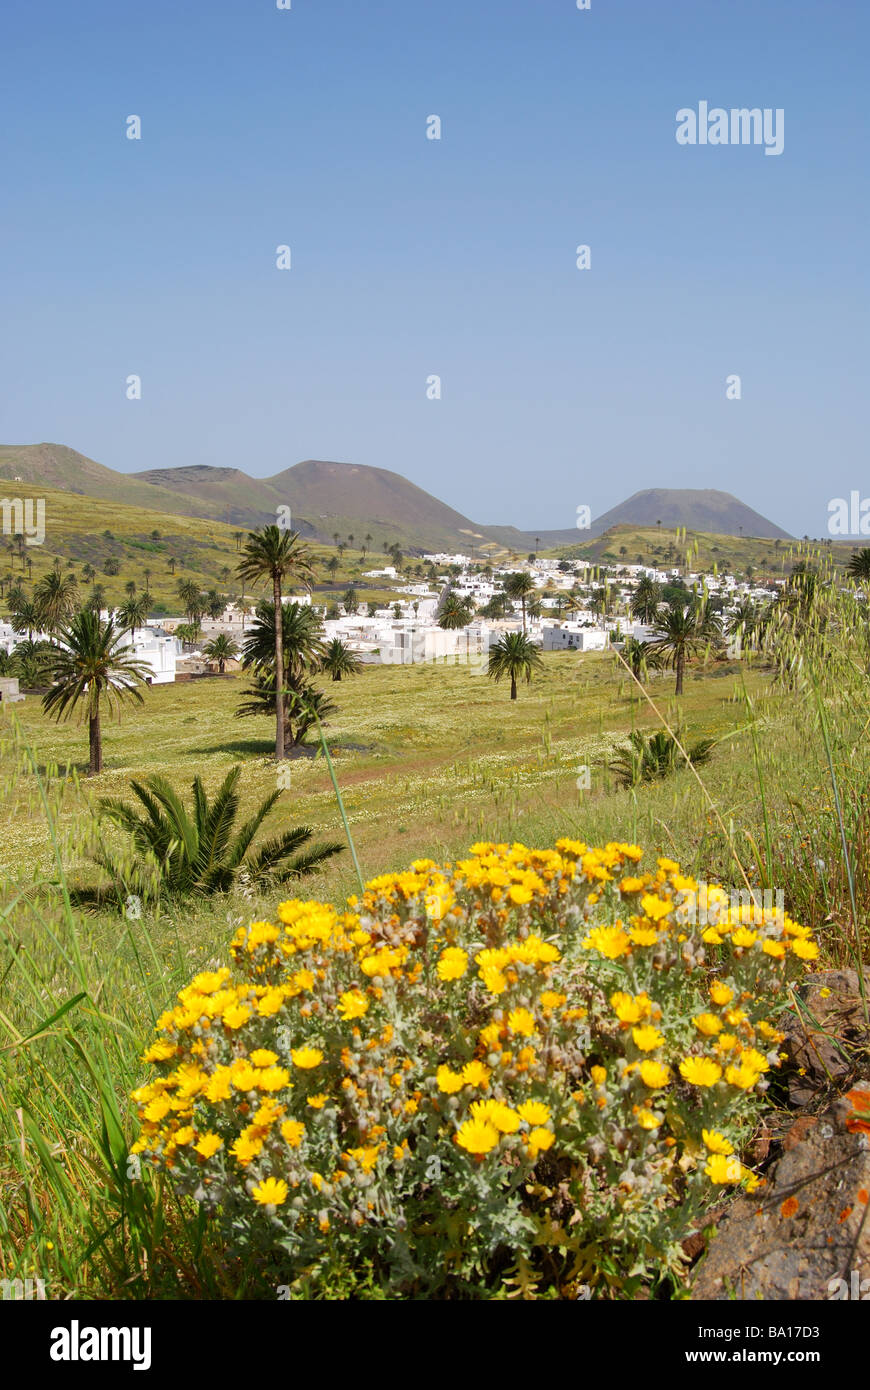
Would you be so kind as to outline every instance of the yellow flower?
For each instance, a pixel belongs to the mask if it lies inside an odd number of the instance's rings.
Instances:
[[[728,1083],[744,1090],[752,1089],[756,1084],[761,1074],[759,1070],[753,1067],[744,1065],[741,1060],[741,1065],[731,1065],[726,1069],[725,1078]]]
[[[659,938],[658,932],[654,928],[632,927],[629,933],[632,943],[639,946],[653,946],[658,942]]]
[[[633,996],[627,993],[619,991],[610,996],[610,1003],[621,1023],[632,1024],[636,1023],[649,1014],[650,1010],[649,1002],[645,995]]]
[[[437,1075],[437,1081],[438,1089],[447,1094],[453,1094],[461,1090],[464,1083],[462,1075],[453,1071],[447,1066],[443,1064],[438,1068]]]
[[[252,1195],[255,1201],[260,1204],[277,1206],[282,1204],[288,1196],[288,1186],[284,1180],[270,1177],[263,1180],[252,1189]]]
[[[802,960],[813,960],[817,958],[819,954],[819,948],[814,942],[798,938],[792,941],[791,945],[793,954],[798,958]]]
[[[501,1133],[512,1133],[519,1129],[521,1121],[519,1114],[504,1103],[493,1099],[473,1102],[471,1106],[471,1113],[474,1119],[491,1124]]]
[[[251,1010],[246,1006],[235,1003],[223,1011],[222,1020],[226,1027],[235,1030],[243,1026],[251,1016]]]
[[[336,1007],[343,1021],[350,1021],[361,1017],[368,1011],[369,1003],[362,993],[357,990],[351,990],[342,994]]]
[[[538,1153],[548,1150],[555,1143],[555,1136],[550,1130],[540,1127],[536,1127],[529,1132],[528,1139],[528,1145],[530,1153],[533,1158],[537,1157]]]
[[[280,1132],[285,1141],[294,1148],[299,1146],[305,1133],[305,1125],[298,1121],[292,1120],[288,1120],[281,1124]]]
[[[519,1008],[510,1012],[508,1019],[508,1027],[511,1032],[518,1033],[524,1036],[531,1036],[535,1029],[535,1020],[530,1011],[524,1008]]]
[[[723,1006],[729,1003],[732,999],[734,993],[732,989],[720,981],[715,981],[709,988],[709,992],[711,999],[716,1005]]]
[[[174,1056],[178,1050],[176,1045],[166,1040],[161,1039],[156,1041],[147,1049],[142,1058],[143,1062],[155,1062],[168,1060]]]
[[[484,1155],[491,1151],[499,1143],[499,1134],[496,1128],[490,1123],[475,1119],[471,1119],[464,1122],[457,1131],[456,1142],[468,1152],[475,1155]]]
[[[641,1127],[646,1130],[652,1130],[658,1128],[662,1122],[660,1117],[648,1109],[642,1108],[637,1111],[636,1118]]]
[[[680,1064],[679,1068],[682,1078],[691,1084],[703,1087],[709,1087],[717,1083],[722,1075],[722,1067],[712,1059],[704,1057],[687,1057]]]
[[[762,952],[775,959],[780,960],[784,958],[787,951],[787,947],[786,943],[771,939],[763,941]]]
[[[699,1031],[706,1036],[714,1036],[722,1030],[722,1024],[718,1017],[711,1013],[701,1013],[693,1018],[692,1022]]]
[[[743,926],[741,926],[732,933],[731,939],[732,943],[735,947],[748,948],[752,946],[758,938],[758,933],[754,932]]]
[[[734,1184],[740,1181],[743,1175],[742,1166],[738,1159],[720,1152],[716,1152],[711,1155],[705,1167],[704,1172],[714,1184]]]
[[[667,1066],[657,1061],[646,1059],[640,1063],[639,1072],[644,1085],[651,1089],[658,1089],[668,1085],[670,1078],[670,1071]]]
[[[328,1099],[328,1095],[324,1093],[319,1093],[308,1098],[306,1103],[312,1108],[319,1110],[324,1107]]]
[[[310,1047],[304,1047],[300,1049],[291,1050],[291,1057],[294,1065],[301,1069],[312,1069],[318,1066],[323,1060],[323,1052],[318,1049]]]
[[[641,898],[641,907],[645,916],[654,922],[661,920],[672,911],[673,905],[672,901],[664,901],[655,895],[647,893]]]
[[[212,1157],[223,1145],[223,1140],[217,1135],[213,1133],[205,1133],[197,1142],[194,1146],[195,1150],[205,1159]]]
[[[665,1041],[664,1035],[651,1025],[646,1025],[642,1027],[635,1027],[632,1031],[632,1037],[636,1046],[643,1051],[652,1051],[662,1046]]]
[[[567,1002],[567,996],[550,990],[544,990],[540,996],[540,1003],[544,1009],[555,1009]]]
[[[598,1064],[590,1068],[590,1074],[593,1081],[596,1085],[602,1085],[606,1082],[607,1076],[606,1069]]]
[[[540,1101],[530,1100],[518,1105],[517,1110],[522,1119],[532,1126],[544,1126],[550,1118],[550,1109]]]
[[[443,951],[438,961],[437,968],[437,973],[440,979],[446,982],[461,978],[466,972],[468,965],[468,955],[463,949],[451,947]]]
[[[490,1070],[477,1060],[473,1060],[465,1065],[461,1074],[463,1083],[475,1087],[484,1088],[489,1082]]]
[[[583,947],[596,950],[609,959],[615,959],[629,951],[631,944],[630,938],[621,925],[595,927],[588,934],[582,942]]]
[[[244,1131],[236,1139],[231,1147],[231,1151],[241,1166],[247,1166],[260,1152],[263,1146],[263,1138]]]
[[[278,1062],[278,1054],[266,1049],[258,1049],[250,1054],[250,1061],[257,1067],[269,1067]]]
[[[533,894],[531,890],[527,886],[520,884],[513,884],[508,891],[508,896],[515,905],[523,905],[528,903],[532,900]]]
[[[711,1153],[723,1155],[730,1155],[734,1152],[733,1147],[730,1143],[722,1134],[715,1130],[702,1129],[702,1139],[705,1146]]]

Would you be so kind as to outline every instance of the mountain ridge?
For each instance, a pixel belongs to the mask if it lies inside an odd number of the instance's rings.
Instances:
[[[255,478],[238,468],[200,464],[121,473],[63,445],[44,443],[35,445],[0,445],[0,484],[20,478],[28,483],[181,516],[197,517],[250,529],[274,521],[279,507],[290,506],[293,528],[308,537],[324,541],[353,539],[379,550],[394,542],[408,549],[474,551],[476,556],[554,548],[596,538],[615,525],[629,523],[729,535],[790,539],[789,534],[730,494],[714,489],[643,489],[592,521],[590,528],[526,531],[515,527],[477,523],[399,473],[369,465],[306,458],[269,477]]]

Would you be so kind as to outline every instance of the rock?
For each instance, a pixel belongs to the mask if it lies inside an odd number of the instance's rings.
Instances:
[[[854,1287],[870,1277],[870,1083],[860,1082],[819,1115],[799,1117],[785,1138],[782,1155],[757,1193],[736,1199],[723,1219],[692,1282],[692,1300],[825,1300],[846,1296],[837,1289]]]
[[[797,1107],[807,1105],[822,1091],[844,1088],[854,1072],[856,1051],[867,1046],[868,1036],[864,1019],[858,976],[854,970],[830,970],[807,976],[798,993],[803,1007],[796,1013],[791,1011],[781,1016],[780,1025],[786,1034],[783,1050],[788,1054],[789,1100]]]

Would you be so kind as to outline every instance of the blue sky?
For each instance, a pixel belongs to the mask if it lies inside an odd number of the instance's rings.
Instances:
[[[296,0],[283,12],[270,0],[83,0],[75,5],[48,0],[3,17],[2,145],[0,442],[59,441],[121,471],[206,462],[266,476],[310,456],[393,468],[481,523],[510,523],[526,529],[572,526],[579,503],[598,514],[642,487],[716,487],[732,492],[797,535],[826,533],[828,499],[870,489],[866,465],[868,135],[866,76],[870,18],[862,0],[594,1],[586,13],[569,0]],[[777,158],[756,147],[682,147],[674,140],[678,108],[783,107],[786,144]],[[726,376],[741,375],[742,400],[726,400]],[[142,117],[142,141],[124,137],[129,114]],[[426,140],[426,116],[441,116],[442,140]],[[591,246],[591,270],[576,270],[575,246]],[[142,400],[126,400],[125,380],[141,375]],[[291,246],[292,270],[275,269],[278,245]],[[442,400],[427,400],[426,379],[441,376]]]

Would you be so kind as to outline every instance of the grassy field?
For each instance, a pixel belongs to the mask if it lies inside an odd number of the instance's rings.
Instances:
[[[205,590],[213,587],[222,595],[239,595],[243,588],[235,573],[239,558],[238,539],[239,527],[195,517],[178,516],[18,483],[16,496],[45,498],[45,544],[24,546],[23,556],[11,536],[4,537],[0,570],[4,590],[12,581],[22,580],[27,590],[59,560],[64,571],[76,574],[83,597],[87,597],[91,586],[82,579],[82,567],[88,563],[97,571],[95,583],[103,587],[108,607],[120,605],[126,598],[125,584],[133,579],[139,593],[150,591],[157,611],[177,616],[183,611],[177,594],[178,581],[191,578]],[[390,561],[375,551],[364,558],[360,550],[344,550],[335,577],[329,575],[325,564],[338,552],[331,546],[312,544],[311,551],[318,580],[314,595],[322,602],[341,598],[348,586],[354,584],[361,606],[370,600],[385,603],[406,597],[362,579],[364,570],[379,568]],[[104,573],[105,561],[116,560],[121,568],[116,576]],[[249,603],[263,596],[263,589],[247,594]]]
[[[321,683],[338,705],[326,731],[364,871],[375,873],[423,853],[455,854],[469,838],[575,833],[604,801],[626,826],[639,814],[630,794],[618,792],[608,766],[613,752],[633,727],[653,726],[655,717],[606,654],[546,654],[543,673],[511,704],[507,688],[458,665],[368,666],[357,679]],[[233,717],[246,681],[240,676],[155,687],[117,723],[105,724],[105,773],[93,782],[70,779],[60,825],[72,824],[92,795],[122,795],[130,778],[160,772],[185,789],[198,772],[212,791],[234,763],[242,762],[245,810],[275,787],[271,721]],[[680,714],[687,736],[723,738],[717,760],[720,771],[740,760],[743,744],[737,732],[746,721],[737,664],[719,663],[702,679],[690,680]],[[331,836],[341,826],[326,763],[314,743],[292,763],[292,783],[274,815],[275,827],[302,821]],[[86,767],[86,730],[75,722],[58,725],[44,717],[38,697],[31,696],[13,709],[41,764],[81,773]],[[17,862],[47,870],[50,858],[41,826],[22,819],[9,825],[0,850],[0,869],[13,874]],[[661,675],[652,687],[663,711],[673,716],[671,675]],[[350,885],[350,863],[341,861],[323,887],[331,892]],[[591,789],[576,789],[580,767],[590,766]],[[765,679],[751,674],[747,689],[761,693]],[[680,794],[695,799],[698,787],[691,778]]]

